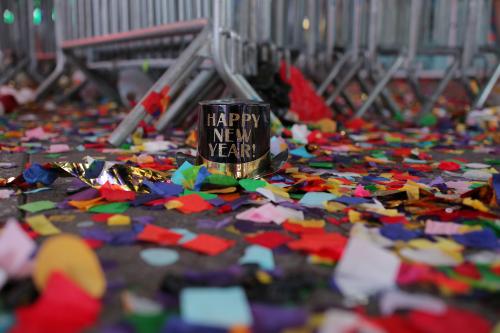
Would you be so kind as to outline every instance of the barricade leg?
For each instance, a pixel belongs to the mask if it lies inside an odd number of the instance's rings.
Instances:
[[[479,93],[477,96],[476,100],[474,101],[472,105],[472,109],[480,109],[484,107],[488,98],[492,91],[495,85],[500,77],[500,61],[499,61],[494,70],[492,74],[483,88]]]
[[[362,117],[371,106],[378,97],[382,91],[386,86],[399,68],[401,67],[404,61],[404,55],[400,54],[397,58],[387,72],[381,79],[370,94],[367,99],[361,107],[356,113],[356,117]]]
[[[197,58],[200,51],[210,39],[210,31],[207,26],[191,43],[179,56],[175,64],[168,69],[155,83],[139,102],[112,133],[107,141],[113,145],[119,145],[124,142],[127,137],[135,130],[141,121],[145,118],[148,113],[143,104],[149,96],[154,93],[158,94],[173,84],[180,74],[185,73],[195,58]]]
[[[425,115],[431,112],[435,104],[440,96],[441,96],[451,80],[453,79],[461,63],[455,58],[452,63],[447,70],[444,76],[439,83],[434,92],[425,103],[422,108],[422,115]]]

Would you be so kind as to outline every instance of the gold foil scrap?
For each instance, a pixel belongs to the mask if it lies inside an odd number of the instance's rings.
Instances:
[[[95,188],[97,188],[103,185],[107,182],[111,184],[120,186],[124,190],[147,193],[148,189],[142,185],[144,179],[154,182],[166,181],[170,178],[170,174],[160,171],[144,168],[135,167],[121,164],[116,164],[106,168],[105,166],[97,178],[89,179],[84,177],[86,170],[90,167],[90,163],[57,162],[53,164],[73,176],[78,178],[87,184]]]

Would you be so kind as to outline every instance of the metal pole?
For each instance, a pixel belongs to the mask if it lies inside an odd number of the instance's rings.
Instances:
[[[438,99],[442,94],[451,80],[452,80],[456,72],[460,65],[460,63],[456,58],[449,67],[444,76],[436,88],[431,96],[423,106],[422,109],[422,115],[425,115],[431,112],[434,105]]]
[[[65,6],[69,5],[63,0],[55,0],[54,5],[56,9],[55,35],[56,43],[56,66],[54,70],[47,79],[42,82],[35,92],[35,100],[38,100],[45,95],[45,94],[50,88],[59,78],[63,74],[65,67],[66,63],[66,59],[61,47],[63,41],[64,17],[63,12],[64,14]]]
[[[328,62],[332,61],[336,39],[336,12],[337,0],[327,0],[327,11],[326,34],[326,54]]]
[[[207,26],[179,56],[176,64],[168,69],[154,84],[140,101],[112,133],[108,139],[108,142],[114,145],[119,145],[124,142],[127,137],[134,131],[141,121],[147,114],[147,112],[142,104],[149,95],[154,92],[158,93],[161,92],[164,87],[172,84],[176,80],[178,76],[185,72],[192,62],[197,57],[200,50],[207,42],[209,39],[210,31]]]
[[[479,109],[483,108],[489,96],[495,85],[500,77],[500,61],[495,68],[492,74],[484,87],[478,95],[472,106],[473,109]]]
[[[326,78],[321,84],[315,92],[319,95],[323,95],[326,90],[330,84],[334,81],[335,78],[343,67],[350,61],[352,56],[351,53],[347,52],[338,60],[333,68]]]
[[[358,59],[351,67],[350,69],[344,77],[343,76],[339,83],[335,88],[335,91],[327,98],[326,103],[327,105],[331,105],[341,93],[349,83],[362,67],[364,62],[364,59]]]
[[[198,96],[200,91],[207,85],[210,80],[214,80],[216,78],[216,74],[214,70],[206,70],[200,72],[189,84],[175,100],[168,109],[161,116],[155,125],[156,129],[160,131],[166,128],[170,124],[172,120],[176,118],[181,111],[184,111],[184,107]]]
[[[379,81],[374,89],[370,94],[364,103],[361,107],[356,113],[356,117],[362,117],[371,106],[378,96],[382,91],[388,83],[392,77],[401,66],[405,59],[404,55],[400,55],[395,61],[383,78]]]

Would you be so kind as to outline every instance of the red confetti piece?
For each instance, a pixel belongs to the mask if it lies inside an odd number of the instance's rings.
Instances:
[[[305,251],[311,253],[316,253],[328,251],[330,253],[329,257],[333,256],[335,260],[339,258],[344,248],[347,243],[347,238],[338,233],[324,233],[322,234],[303,234],[299,240],[295,240],[288,243],[287,246],[291,249],[297,251]]]
[[[460,309],[449,307],[444,314],[434,314],[429,312],[419,311],[412,311],[409,315],[409,319],[412,324],[419,332],[438,333],[448,332],[459,333],[468,333],[472,332],[477,333],[487,333],[491,332],[491,325],[487,320],[472,312]]]
[[[454,268],[454,271],[460,275],[468,277],[472,279],[477,280],[481,279],[481,274],[477,268],[474,264],[467,262],[465,262]]]
[[[182,243],[182,247],[191,250],[204,254],[212,256],[217,255],[223,252],[232,247],[235,243],[235,241],[229,240],[214,236],[206,234],[199,234],[196,238],[183,244]]]
[[[245,237],[245,240],[250,243],[260,245],[269,249],[273,249],[289,242],[290,241],[294,240],[294,238],[275,231],[270,231],[268,232],[263,232],[256,235],[249,236]]]
[[[460,170],[461,166],[458,163],[450,161],[443,161],[439,164],[438,168],[442,170],[449,171],[455,171]]]
[[[214,207],[202,198],[199,194],[190,194],[188,195],[182,196],[178,198],[175,198],[176,201],[180,201],[183,205],[182,207],[176,208],[180,211],[185,214],[196,213],[211,209]]]
[[[107,222],[107,220],[112,216],[116,214],[104,213],[99,213],[97,214],[93,214],[91,217],[92,221],[97,222],[103,223]]]
[[[98,317],[101,310],[101,304],[99,300],[92,297],[62,273],[58,272],[54,272],[50,277],[42,294],[38,300],[33,304],[16,310],[16,323],[14,327],[10,332],[15,333],[49,333],[53,332],[66,333],[70,333],[79,332],[94,325]]]
[[[135,192],[130,191],[126,191],[122,189],[117,185],[113,185],[108,182],[107,181],[104,185],[99,188],[100,195],[106,200],[110,202],[119,202],[130,201],[134,200],[136,196]]]
[[[166,228],[164,228],[151,224],[147,224],[143,231],[137,235],[137,239],[141,241],[151,242],[156,243],[162,245],[176,245],[182,237],[182,235],[176,233]]]
[[[325,229],[324,228],[312,227],[303,227],[302,225],[294,223],[284,222],[282,225],[284,229],[295,234],[320,234],[325,233]]]

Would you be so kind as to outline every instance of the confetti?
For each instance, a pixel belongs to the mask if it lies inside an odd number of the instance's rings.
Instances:
[[[36,213],[42,211],[53,209],[56,207],[55,203],[51,201],[47,200],[42,200],[40,201],[36,201],[32,202],[22,205],[19,206],[19,208],[29,212],[32,213]]]

